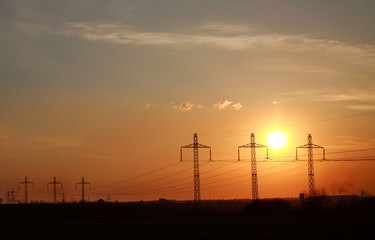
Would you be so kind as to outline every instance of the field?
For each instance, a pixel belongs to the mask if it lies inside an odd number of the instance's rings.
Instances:
[[[372,239],[375,233],[375,199],[354,197],[338,199],[329,198],[300,201],[296,199],[273,199],[252,203],[248,200],[229,200],[203,201],[199,216],[194,210],[192,202],[179,202],[163,200],[152,202],[118,203],[106,203],[102,202],[79,204],[56,204],[0,205],[0,213],[1,239],[149,239],[291,239]]]

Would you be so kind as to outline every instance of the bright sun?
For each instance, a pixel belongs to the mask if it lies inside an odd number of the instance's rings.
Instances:
[[[277,130],[275,130],[267,135],[267,145],[273,149],[278,150],[286,146],[287,144],[287,135],[284,133]]]

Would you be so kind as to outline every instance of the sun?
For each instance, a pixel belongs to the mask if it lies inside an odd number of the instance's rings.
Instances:
[[[267,135],[267,145],[273,149],[278,150],[286,146],[287,144],[287,135],[281,131],[275,130]]]

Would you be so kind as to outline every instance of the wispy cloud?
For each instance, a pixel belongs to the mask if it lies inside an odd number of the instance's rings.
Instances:
[[[188,111],[192,109],[193,105],[192,103],[188,102],[184,102],[178,105],[175,104],[171,107],[184,111]]]
[[[226,108],[232,104],[232,101],[226,100],[222,101],[221,101],[215,104],[214,103],[214,107],[219,108],[217,109],[222,110]]]
[[[211,24],[207,24],[197,27],[194,32],[187,29],[184,33],[141,31],[137,30],[127,25],[111,24],[100,24],[87,22],[65,23],[64,28],[53,30],[54,33],[66,36],[76,37],[87,40],[94,41],[105,41],[120,44],[151,45],[178,46],[192,47],[197,46],[217,47],[230,50],[261,49],[270,50],[285,50],[297,52],[324,52],[331,55],[340,56],[340,60],[345,60],[357,64],[366,64],[372,67],[375,65],[375,46],[371,45],[354,45],[334,40],[314,38],[308,35],[285,34],[271,33],[258,33],[256,29],[240,25]],[[216,31],[205,31],[205,29],[214,30]]]
[[[360,89],[356,88],[352,88],[350,89],[338,90],[334,90],[322,91],[318,94],[314,94],[315,96],[315,100],[319,101],[336,102],[352,101],[371,102],[375,103],[375,88]]]
[[[355,110],[370,111],[371,111],[375,110],[375,104],[373,105],[361,104],[363,105],[348,105],[347,107]]]
[[[363,111],[375,110],[375,87],[369,87],[365,89],[358,88],[336,89],[326,89],[328,90],[315,89],[300,91],[292,93],[286,94],[284,95],[302,95],[306,97],[311,100],[319,102],[328,102],[335,103],[347,108],[358,110],[365,110]]]
[[[250,27],[246,25],[234,24],[229,24],[220,22],[210,22],[212,23],[207,23],[199,26],[195,28],[195,30],[200,31],[209,32],[213,34],[248,34],[256,31],[260,28],[258,27]]]

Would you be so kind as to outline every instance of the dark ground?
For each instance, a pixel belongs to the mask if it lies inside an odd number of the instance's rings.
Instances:
[[[206,201],[202,202],[202,210],[200,216],[194,214],[192,202],[174,202],[168,201],[129,203],[107,203],[65,204],[0,205],[0,239],[164,239],[290,239],[375,239],[375,198],[356,198],[342,199],[320,198],[312,201],[306,200],[302,203],[298,200],[266,200],[254,203],[246,200]]]

